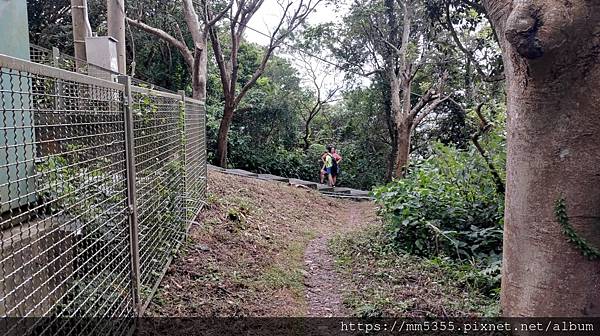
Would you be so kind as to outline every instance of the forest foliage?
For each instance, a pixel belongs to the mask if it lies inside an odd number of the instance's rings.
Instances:
[[[412,81],[411,103],[415,105],[435,84],[443,72],[448,76],[443,88],[447,98],[411,129],[410,164],[406,178],[391,180],[389,163],[393,161],[394,143],[394,117],[391,110],[390,83],[385,60],[389,55],[390,40],[383,39],[393,27],[380,20],[387,8],[397,8],[393,14],[400,30],[403,18],[401,8],[385,6],[385,1],[362,0],[350,3],[340,22],[302,27],[269,61],[265,71],[240,102],[229,132],[228,166],[260,172],[317,181],[321,164],[320,157],[328,144],[336,145],[343,158],[339,180],[342,186],[371,190],[381,206],[390,245],[407,252],[429,258],[447,258],[481,267],[497,279],[502,243],[503,194],[498,190],[492,171],[504,179],[505,155],[505,112],[500,52],[489,24],[477,1],[439,0],[412,1],[415,8],[407,56],[417,70]],[[140,30],[127,26],[127,58],[135,60],[135,76],[172,90],[184,89],[191,94],[190,74],[181,55],[170,45]],[[68,53],[71,49],[69,0],[49,1],[28,1],[33,43],[48,47],[56,46]],[[191,34],[184,28],[181,5],[174,1],[127,0],[127,14],[182,38],[192,46]],[[214,55],[209,50],[206,106],[208,159],[215,160],[219,122],[223,116],[224,96]],[[238,88],[248,82],[262,59],[263,46],[242,39],[238,55]],[[316,75],[341,76],[345,85],[337,87],[328,100],[322,99],[332,92],[332,84],[318,86],[307,68],[298,65],[325,64]],[[89,0],[92,25],[101,35],[106,29],[104,1]],[[228,41],[226,24],[220,24],[217,29],[226,50]],[[481,103],[488,123],[483,123],[475,112]],[[474,146],[473,135],[478,131],[481,149]]]

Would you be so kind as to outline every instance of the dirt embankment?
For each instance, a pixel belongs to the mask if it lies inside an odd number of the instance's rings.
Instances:
[[[341,293],[332,258],[327,252],[327,241],[335,234],[350,231],[376,221],[374,206],[370,203],[361,203],[324,197],[316,192],[290,186],[285,184],[209,172],[208,205],[191,229],[188,241],[169,269],[147,313],[151,316],[315,316],[339,315],[343,313]]]

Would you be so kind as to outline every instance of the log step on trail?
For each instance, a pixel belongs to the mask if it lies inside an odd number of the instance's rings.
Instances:
[[[350,199],[358,201],[368,201],[373,200],[368,191],[342,187],[336,187],[334,188],[327,185],[299,179],[289,178],[268,174],[260,174],[240,169],[227,169],[212,165],[207,165],[208,169],[228,174],[244,177],[254,178],[268,181],[289,183],[291,185],[308,189],[312,189],[318,191],[325,196]]]

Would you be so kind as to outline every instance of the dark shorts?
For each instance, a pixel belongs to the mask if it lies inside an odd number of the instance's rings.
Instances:
[[[326,174],[334,176],[332,174],[332,167],[328,167],[330,168],[325,168],[324,170]]]

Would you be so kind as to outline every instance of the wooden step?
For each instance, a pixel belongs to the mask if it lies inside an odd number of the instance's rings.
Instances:
[[[351,190],[351,195],[357,196],[370,197],[370,193],[371,192],[367,191],[360,190],[354,189]]]
[[[318,184],[318,191],[323,192],[334,192],[334,188],[323,184]]]
[[[258,174],[258,178],[260,179],[272,181],[283,182],[289,182],[290,179],[285,177],[275,176],[277,175],[265,174]]]
[[[226,173],[236,175],[248,177],[258,177],[258,174],[243,170],[239,169],[228,169],[227,168]]]
[[[294,184],[302,185],[312,189],[318,189],[318,184],[314,182],[312,182],[296,179],[289,179],[289,183]]]
[[[351,189],[347,188],[335,187],[333,191],[334,193],[343,194],[351,194]]]

